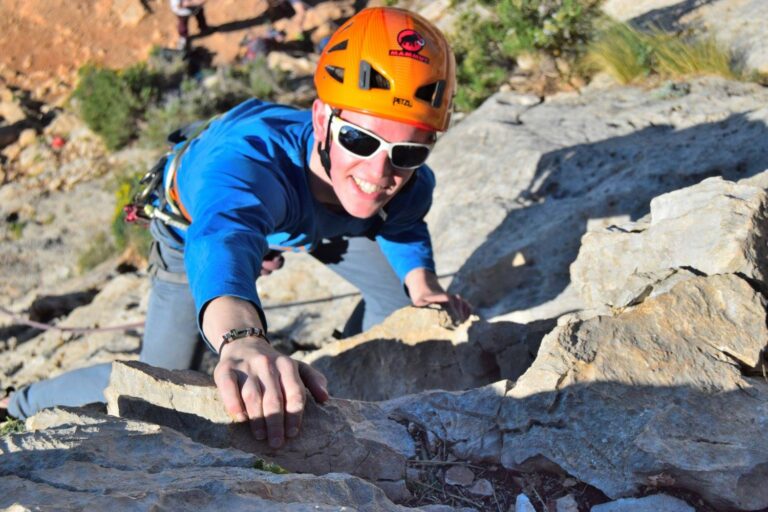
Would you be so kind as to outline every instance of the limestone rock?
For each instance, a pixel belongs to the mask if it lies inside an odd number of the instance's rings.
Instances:
[[[470,486],[474,482],[475,478],[474,472],[468,467],[461,465],[455,465],[448,468],[445,473],[445,483],[449,485],[456,485],[466,487]]]
[[[20,104],[12,100],[10,101],[0,101],[0,115],[3,119],[5,124],[11,125],[26,119],[26,114]]]
[[[578,512],[579,510],[578,504],[572,493],[565,496],[556,500],[556,512]]]
[[[0,372],[8,377],[2,381],[4,385],[19,386],[54,376],[66,371],[88,365],[112,361],[119,358],[136,358],[140,347],[140,332],[138,328],[124,330],[82,333],[71,333],[52,330],[41,333],[0,357]],[[106,283],[99,283],[103,288],[89,304],[78,307],[63,320],[57,324],[62,327],[106,327],[138,323],[144,320],[149,284],[149,280],[145,275],[125,274],[112,278]],[[54,309],[47,314],[56,314]],[[52,321],[44,317],[40,320]]]
[[[617,20],[626,21],[654,11],[659,12],[663,10],[680,4],[680,0],[606,0],[602,6],[604,12]]]
[[[768,134],[768,90],[757,86],[708,78],[692,80],[685,94],[673,95],[663,89],[651,90],[629,87],[602,89],[587,88],[579,95],[558,95],[533,105],[519,102],[520,94],[497,93],[440,138],[428,162],[435,171],[438,183],[428,220],[439,273],[457,272],[449,288],[469,299],[486,318],[517,313],[504,319],[519,322],[550,318],[586,306],[570,285],[569,266],[574,261],[589,220],[599,218],[615,224],[628,217],[636,220],[647,214],[651,198],[693,184],[715,175],[734,181],[768,169],[768,150],[753,142]],[[527,265],[513,267],[517,253],[524,255]]]
[[[589,308],[604,305],[623,307],[639,301],[650,294],[658,285],[674,275],[678,278],[700,274],[706,275],[738,273],[757,281],[764,290],[768,290],[768,230],[766,220],[768,197],[764,189],[711,177],[697,185],[658,196],[651,201],[649,216],[641,221],[586,234],[583,238],[578,257],[571,267],[572,280]]]
[[[634,499],[631,498],[618,500],[614,502],[597,505],[591,508],[591,512],[695,512],[695,509],[683,501],[667,495],[660,494]]]
[[[333,396],[363,400],[384,400],[428,389],[466,389],[494,382],[499,378],[498,367],[492,354],[483,350],[477,340],[470,340],[468,334],[469,323],[454,329],[446,312],[436,309],[410,307],[396,312],[384,322],[357,336],[325,345],[322,349],[303,355],[303,360],[325,374],[329,383],[329,391]]]
[[[414,442],[404,427],[388,419],[385,413],[374,404],[333,399],[321,407],[309,399],[304,416],[301,436],[290,440],[279,450],[271,450],[265,441],[256,441],[247,424],[235,424],[226,414],[218,393],[210,377],[196,372],[164,370],[136,362],[114,363],[109,387],[105,390],[110,414],[147,421],[171,427],[202,443],[217,447],[236,447],[242,450],[258,454],[290,470],[320,474],[335,472],[345,472],[374,481],[395,482],[405,479],[405,460],[415,454]]]
[[[535,512],[535,508],[528,497],[524,494],[519,494],[516,499],[514,507],[515,512]]]
[[[122,26],[131,27],[136,25],[144,19],[148,14],[147,9],[144,8],[140,0],[112,0],[112,11],[118,18]]]
[[[493,384],[463,392],[430,391],[384,402],[380,405],[392,419],[411,421],[434,433],[438,438],[451,447],[452,453],[460,460],[499,462],[502,448],[502,430],[497,422],[505,395],[512,385],[510,381],[500,381]]]
[[[199,444],[171,429],[147,423],[76,410],[56,410],[30,418],[30,422],[44,428],[0,438],[0,508],[18,506],[33,510],[106,510],[117,511],[161,509],[232,510],[303,511],[328,511],[346,507],[373,512],[405,510],[387,499],[382,491],[358,478],[340,474],[318,476],[303,474],[276,474],[256,469],[258,457],[232,448],[218,449]]]
[[[512,468],[542,457],[561,465],[563,469],[614,498],[629,495],[654,476],[664,474],[678,487],[691,489],[718,506],[750,510],[768,506],[768,490],[756,483],[768,479],[768,430],[768,385],[760,378],[749,377],[750,369],[760,365],[768,334],[765,324],[765,299],[743,279],[732,275],[693,278],[675,285],[670,292],[648,300],[614,317],[601,317],[562,326],[545,337],[533,366],[506,395],[498,423],[504,433],[502,463]]]

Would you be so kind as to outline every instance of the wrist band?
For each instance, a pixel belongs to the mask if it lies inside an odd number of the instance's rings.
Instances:
[[[256,327],[246,327],[248,328],[232,329],[223,335],[222,342],[219,347],[219,353],[220,355],[225,345],[235,340],[247,337],[258,337],[264,339],[267,343],[271,344],[270,340],[267,338],[266,333],[262,328]]]

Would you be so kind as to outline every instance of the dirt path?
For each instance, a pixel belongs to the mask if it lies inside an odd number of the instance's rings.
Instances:
[[[122,68],[146,59],[154,46],[176,47],[176,19],[170,10],[167,0],[37,0],[30,2],[23,0],[0,0],[0,72],[0,82],[31,91],[34,98],[50,102],[63,101],[75,82],[78,68],[89,62],[113,68]],[[214,33],[194,41],[193,44],[203,45],[215,54],[214,65],[229,62],[236,58],[239,43],[249,31],[256,32],[266,30],[265,20],[266,0],[207,0],[206,13],[210,25],[218,30]],[[190,20],[190,33],[194,36],[197,30],[195,20]],[[325,2],[326,4],[348,4],[353,2]]]

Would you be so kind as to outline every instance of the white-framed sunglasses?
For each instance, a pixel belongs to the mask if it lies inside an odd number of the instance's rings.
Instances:
[[[338,142],[342,149],[352,156],[361,159],[369,159],[373,157],[380,151],[385,150],[393,166],[404,169],[414,169],[424,164],[435,143],[425,143],[403,142],[392,143],[367,130],[341,118],[336,113],[331,114],[330,129],[333,139]]]

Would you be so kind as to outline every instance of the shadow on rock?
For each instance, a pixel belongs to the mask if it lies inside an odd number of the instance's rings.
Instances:
[[[732,115],[721,121],[701,124],[682,129],[652,125],[627,135],[551,151],[541,157],[529,186],[516,200],[525,207],[510,210],[503,222],[493,230],[462,266],[450,287],[450,292],[459,293],[490,315],[534,308],[558,297],[570,283],[569,267],[576,258],[583,236],[594,222],[599,228],[611,226],[613,220],[637,219],[648,213],[650,200],[658,195],[691,185],[711,176],[721,176],[732,181],[748,177],[768,168],[768,149],[763,145],[746,142],[767,139],[768,129],[762,120],[752,120],[749,112]]]

